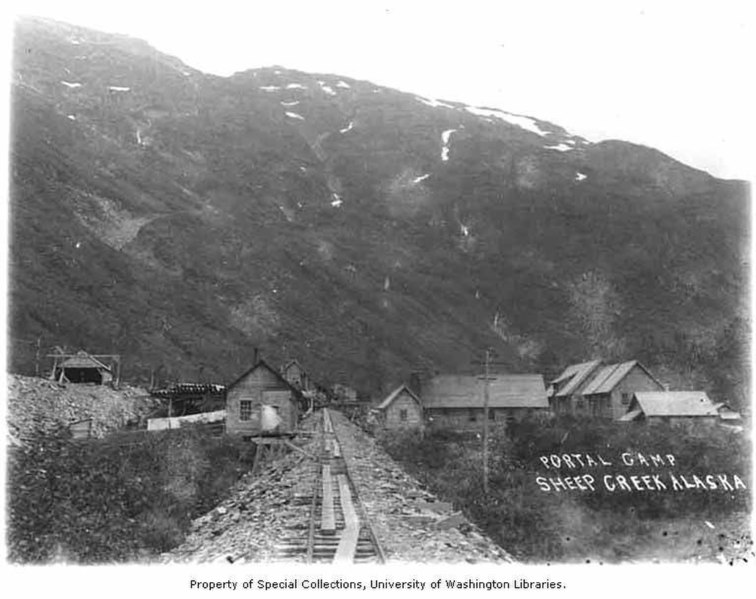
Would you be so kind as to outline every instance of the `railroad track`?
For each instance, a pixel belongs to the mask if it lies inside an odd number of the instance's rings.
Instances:
[[[322,432],[318,458],[311,471],[311,496],[298,496],[296,500],[302,504],[309,500],[309,520],[307,530],[300,530],[298,534],[282,539],[277,548],[276,555],[277,559],[304,561],[308,563],[383,563],[385,558],[350,478],[346,462],[327,409],[322,409]]]

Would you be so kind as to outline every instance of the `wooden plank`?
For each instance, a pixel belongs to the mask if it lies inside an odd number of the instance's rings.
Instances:
[[[321,522],[320,529],[321,533],[329,535],[335,535],[336,530],[334,506],[331,470],[330,465],[324,465],[322,469],[322,494],[321,517]]]
[[[337,476],[340,492],[340,498],[345,524],[333,562],[334,563],[353,563],[359,534],[360,525],[358,517],[352,501],[351,491],[345,475],[341,474]]]
[[[301,448],[296,445],[287,439],[284,439],[284,444],[290,448],[302,454],[311,459],[317,459],[313,455]]]
[[[333,433],[333,427],[329,412],[327,409],[323,409],[324,428],[324,432],[329,433]]]

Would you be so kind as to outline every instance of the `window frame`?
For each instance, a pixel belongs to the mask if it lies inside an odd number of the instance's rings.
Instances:
[[[239,420],[242,422],[247,422],[252,420],[253,406],[253,400],[240,400],[239,405]]]

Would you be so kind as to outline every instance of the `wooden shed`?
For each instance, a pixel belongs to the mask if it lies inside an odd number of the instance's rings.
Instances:
[[[113,379],[113,375],[111,367],[106,365],[95,357],[82,350],[65,358],[59,364],[57,361],[53,369],[53,379],[61,382],[80,383],[92,383],[100,385],[110,383]]]
[[[252,367],[226,388],[226,433],[245,437],[291,435],[295,433],[299,417],[303,409],[303,399],[299,391],[283,378],[281,374],[261,359]]]
[[[582,398],[577,399],[575,413],[598,418],[617,420],[624,416],[628,410],[633,394],[639,392],[658,392],[665,391],[664,386],[639,362],[634,360],[622,363],[608,365],[600,368],[582,390]]]
[[[420,400],[406,385],[402,384],[388,395],[376,408],[378,414],[381,427],[388,430],[422,429],[424,424],[422,407]]]
[[[482,428],[484,416],[484,399],[485,383],[482,377],[457,375],[437,375],[423,385],[421,399],[427,421],[433,428],[443,428],[457,430],[476,430]],[[489,423],[503,427],[512,422],[521,420],[527,416],[549,415],[549,405],[542,375],[536,374],[499,374],[489,376]]]
[[[650,424],[658,424],[662,423],[689,428],[715,425],[720,419],[720,414],[716,405],[712,402],[704,391],[676,391],[672,392],[635,392],[628,410],[620,419],[620,421],[646,422]]]

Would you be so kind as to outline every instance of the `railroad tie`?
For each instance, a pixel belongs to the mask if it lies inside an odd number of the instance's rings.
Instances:
[[[333,562],[336,563],[353,563],[359,535],[360,525],[358,517],[352,501],[351,491],[346,476],[340,473],[337,477],[340,491],[340,500],[345,523]]]
[[[329,535],[335,535],[336,529],[333,493],[331,471],[330,465],[323,465],[322,470],[322,492],[321,521],[320,530],[322,534]]]

